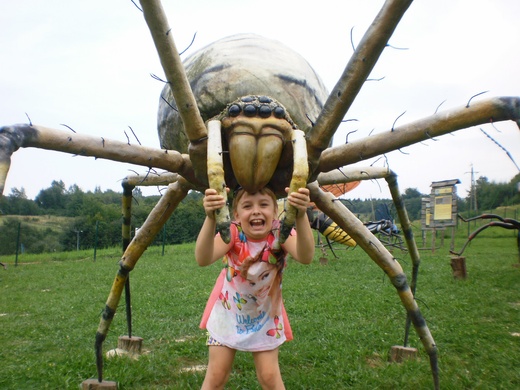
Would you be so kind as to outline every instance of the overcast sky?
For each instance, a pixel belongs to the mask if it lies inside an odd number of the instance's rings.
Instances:
[[[163,75],[151,38],[141,13],[129,0],[46,0],[0,1],[0,125],[28,123],[26,113],[34,124],[66,130],[63,123],[82,133],[124,141],[130,125],[143,145],[157,147],[156,114],[162,84],[152,79],[149,74]],[[432,114],[442,102],[441,110],[464,106],[472,96],[484,91],[486,96],[520,96],[520,22],[520,2],[516,0],[417,0],[411,5],[390,41],[390,45],[404,50],[387,47],[370,78],[383,80],[367,82],[346,117],[358,121],[345,123],[337,133],[335,143],[343,143],[347,133],[356,130],[348,139],[353,140],[390,129],[396,118],[405,112],[397,124],[403,124]],[[354,43],[358,42],[384,2],[373,0],[324,0],[305,6],[303,1],[266,0],[258,2],[231,1],[165,0],[164,4],[179,51],[187,47],[196,32],[196,40],[185,56],[219,38],[238,33],[256,33],[279,40],[304,55],[331,90],[352,53],[350,34],[352,29]],[[513,122],[503,122],[464,130],[388,154],[387,162],[398,175],[400,189],[413,188],[429,194],[432,181],[459,179],[458,194],[465,197],[471,184],[472,166],[476,177],[485,176],[491,181],[508,182],[519,172],[506,153],[479,131],[481,127],[511,153],[516,162],[520,164],[520,132]],[[14,154],[4,194],[9,196],[12,188],[24,188],[31,199],[55,180],[63,180],[67,187],[77,183],[85,192],[97,188],[121,191],[120,179],[132,173],[130,169],[145,173],[144,168],[41,150],[23,149]],[[389,198],[385,181],[363,183],[347,196],[354,198]],[[146,195],[159,193],[157,188],[142,190]],[[374,164],[381,167],[385,162],[382,158]]]

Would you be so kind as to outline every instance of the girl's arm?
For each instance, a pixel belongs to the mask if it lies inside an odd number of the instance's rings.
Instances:
[[[283,246],[292,257],[299,262],[305,264],[311,263],[313,259],[315,250],[314,237],[306,212],[310,201],[310,191],[306,188],[300,188],[298,192],[294,192],[288,195],[288,202],[290,204],[298,209],[295,225],[297,233],[296,236],[289,236]]]
[[[206,266],[211,264],[226,254],[231,247],[231,243],[227,244],[218,236],[216,236],[216,223],[214,214],[215,210],[221,207],[225,204],[225,200],[221,195],[217,195],[216,190],[210,189],[206,189],[203,201],[204,208],[206,213],[206,217],[197,239],[195,247],[195,259],[200,266]]]

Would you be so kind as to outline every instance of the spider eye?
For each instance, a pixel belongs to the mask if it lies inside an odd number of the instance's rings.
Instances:
[[[257,98],[260,103],[271,103],[272,101],[272,99],[266,96],[261,96]]]
[[[267,105],[263,105],[259,107],[259,116],[263,118],[267,118],[271,116],[271,108]]]
[[[285,117],[285,111],[283,107],[278,106],[273,110],[275,118],[281,119]]]
[[[256,116],[257,112],[256,106],[249,104],[244,107],[244,114],[249,117],[251,117]]]
[[[239,105],[235,104],[234,104],[229,107],[228,112],[229,116],[234,117],[238,116],[239,115],[241,111],[241,107]]]

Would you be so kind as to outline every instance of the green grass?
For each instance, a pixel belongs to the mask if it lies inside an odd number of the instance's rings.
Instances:
[[[284,280],[284,297],[296,340],[281,346],[280,364],[287,389],[424,389],[433,388],[427,355],[412,329],[409,345],[419,349],[419,359],[398,364],[388,362],[389,348],[403,343],[405,315],[395,290],[374,263],[359,249],[338,252],[336,260],[329,251],[327,266],[318,264],[321,254],[318,249],[313,264],[305,266],[290,261]],[[76,389],[84,380],[97,377],[93,349],[95,332],[118,265],[120,250],[98,250],[95,263],[92,251],[86,251],[19,257],[19,265],[14,267],[14,256],[2,257],[0,261],[8,263],[8,270],[0,272],[0,389]],[[514,232],[492,227],[479,235],[465,251],[469,278],[455,281],[450,265],[448,233],[443,247],[434,252],[422,250],[417,299],[439,349],[441,389],[520,389],[520,270],[512,265],[519,262]],[[204,332],[198,328],[200,316],[221,264],[200,269],[193,260],[193,244],[166,247],[165,256],[161,256],[161,247],[150,248],[140,260],[131,276],[134,336],[143,337],[145,353],[137,360],[126,358],[105,359],[104,379],[118,381],[119,389],[198,389],[202,382],[205,372],[186,370],[207,363],[207,350]],[[238,353],[228,389],[258,389],[251,354]],[[123,299],[104,346],[104,352],[116,347],[118,336],[127,334]],[[397,250],[393,253],[409,274],[411,266],[409,256]],[[465,227],[457,232],[456,250],[462,246]]]

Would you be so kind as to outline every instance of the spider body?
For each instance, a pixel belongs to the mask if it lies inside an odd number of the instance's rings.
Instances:
[[[182,62],[203,122],[215,118],[222,122],[222,129],[226,183],[231,189],[239,185],[251,193],[268,184],[279,196],[285,196],[285,187],[289,184],[292,172],[293,158],[291,135],[293,129],[299,129],[308,134],[314,121],[321,111],[328,94],[322,81],[304,58],[278,41],[251,34],[240,34],[221,39],[199,50]],[[188,153],[189,141],[170,86],[166,83],[160,98],[158,114],[158,131],[162,147]],[[199,178],[206,183],[205,172]],[[195,144],[205,140],[192,140]]]

